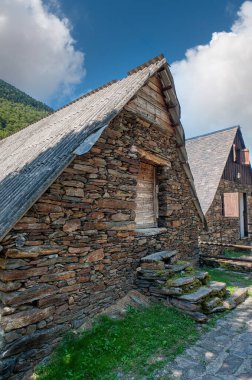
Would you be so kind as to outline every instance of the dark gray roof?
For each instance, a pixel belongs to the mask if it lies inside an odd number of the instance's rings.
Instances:
[[[85,95],[52,114],[5,139],[0,142],[0,153],[1,157],[0,168],[0,239],[2,239],[13,226],[42,194],[74,158],[78,154],[82,154],[88,151],[98,138],[102,131],[108,124],[123,108],[152,75],[158,72],[164,87],[164,93],[167,104],[170,108],[170,112],[178,142],[181,147],[181,153],[184,162],[188,161],[184,147],[184,132],[180,122],[180,109],[176,94],[172,77],[165,59],[162,55],[131,71],[127,77],[118,81],[114,81]],[[187,170],[195,198],[195,203],[203,221],[204,217],[200,208],[191,176],[191,172]]]
[[[206,214],[213,201],[218,187],[234,141],[237,132],[240,127],[237,126],[225,129],[186,140],[186,148],[190,167],[192,172],[197,193],[203,212]]]

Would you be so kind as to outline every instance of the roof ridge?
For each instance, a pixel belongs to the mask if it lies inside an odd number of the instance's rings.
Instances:
[[[127,78],[125,77],[117,80],[115,79],[108,82],[86,93],[67,103],[59,108],[54,110],[43,117],[37,121],[33,122],[27,126],[27,127],[37,123],[53,115],[59,111],[73,104],[82,99],[94,94],[95,93],[106,88],[115,83],[121,81],[121,80]],[[154,63],[158,62],[165,58],[163,54],[160,54],[160,55],[153,58],[143,64],[139,66],[127,73],[128,77],[129,76],[134,73],[139,71],[144,68],[149,66]],[[7,138],[16,134],[26,128],[22,128],[22,129],[16,131],[12,133]]]
[[[119,81],[120,80],[112,80],[88,92],[73,100],[61,107],[54,111],[55,112],[56,112],[67,107],[68,106],[76,102],[97,92]]]
[[[198,138],[205,137],[215,134],[216,134],[229,130],[235,129],[239,129],[241,127],[238,125],[236,126],[234,126],[230,127],[215,131],[200,135],[195,136],[190,138],[187,138],[186,141],[193,140]]]
[[[160,61],[163,59],[165,59],[164,55],[161,52],[161,54],[147,61],[131,70],[127,72],[128,77],[129,76],[145,68],[146,67],[150,66],[150,65]]]
[[[91,95],[113,84],[122,80],[123,78],[119,79],[115,79],[108,82],[84,94],[68,103],[54,111],[53,113],[65,108],[66,107],[78,101],[79,100]],[[135,68],[128,72],[127,71],[127,76],[129,76],[141,70],[146,67],[150,66],[150,65],[160,61],[165,58],[163,54],[161,52],[161,54],[147,61],[141,65]]]

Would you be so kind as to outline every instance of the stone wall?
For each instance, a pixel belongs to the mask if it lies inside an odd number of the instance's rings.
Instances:
[[[20,379],[24,373],[36,363],[49,354],[67,330],[80,327],[88,317],[92,317],[134,287],[135,271],[143,255],[165,249],[177,249],[178,256],[189,259],[198,254],[197,237],[202,226],[192,200],[190,185],[179,161],[174,138],[169,139],[162,132],[137,118],[132,113],[123,111],[105,131],[88,154],[76,158],[15,226],[1,243],[4,248],[0,259],[1,323],[1,337],[2,355],[1,368],[3,379]],[[167,158],[169,162],[167,166],[158,168],[159,197],[159,225],[161,229],[157,229],[149,235],[135,229],[135,216],[136,178],[139,168],[140,159],[136,153],[131,151],[132,144]]]
[[[252,186],[242,184],[238,182],[234,182],[222,179],[219,186],[212,204],[206,215],[207,222],[208,226],[208,231],[203,232],[200,237],[202,241],[206,241],[213,242],[235,244],[240,240],[240,217],[232,218],[223,216],[222,203],[222,194],[228,192],[234,192],[247,193],[248,205],[248,215],[249,231],[249,235],[251,238],[252,228],[252,203],[251,198]],[[217,255],[223,252],[224,248],[211,246],[201,246],[201,252],[205,254],[210,254]]]

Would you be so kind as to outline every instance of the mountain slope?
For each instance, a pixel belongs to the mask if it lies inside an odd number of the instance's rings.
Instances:
[[[4,138],[11,134],[44,117],[54,110],[41,102],[38,101],[4,81],[0,79],[0,139]]]

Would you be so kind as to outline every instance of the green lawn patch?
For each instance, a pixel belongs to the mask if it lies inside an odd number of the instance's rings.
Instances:
[[[90,331],[85,331],[79,334],[68,334],[62,343],[55,352],[50,363],[37,369],[37,380],[44,380],[100,380],[116,380],[118,372],[126,374],[132,372],[138,376],[145,375],[150,379],[154,370],[162,366],[166,362],[183,352],[186,347],[197,339],[198,335],[197,325],[190,317],[172,308],[166,307],[161,304],[156,304],[141,310],[130,309],[123,320],[114,320],[104,317],[98,321]]]
[[[251,252],[250,250],[246,251],[237,251],[229,249],[225,249],[223,253],[225,257],[230,258],[240,258],[249,257],[251,256],[252,258],[251,254]]]
[[[206,267],[202,269],[208,272],[210,276],[211,280],[215,281],[224,282],[227,284],[227,289],[233,294],[235,290],[239,287],[248,287],[252,286],[252,275],[244,273],[239,273],[232,271],[225,270],[220,268],[206,268]]]

